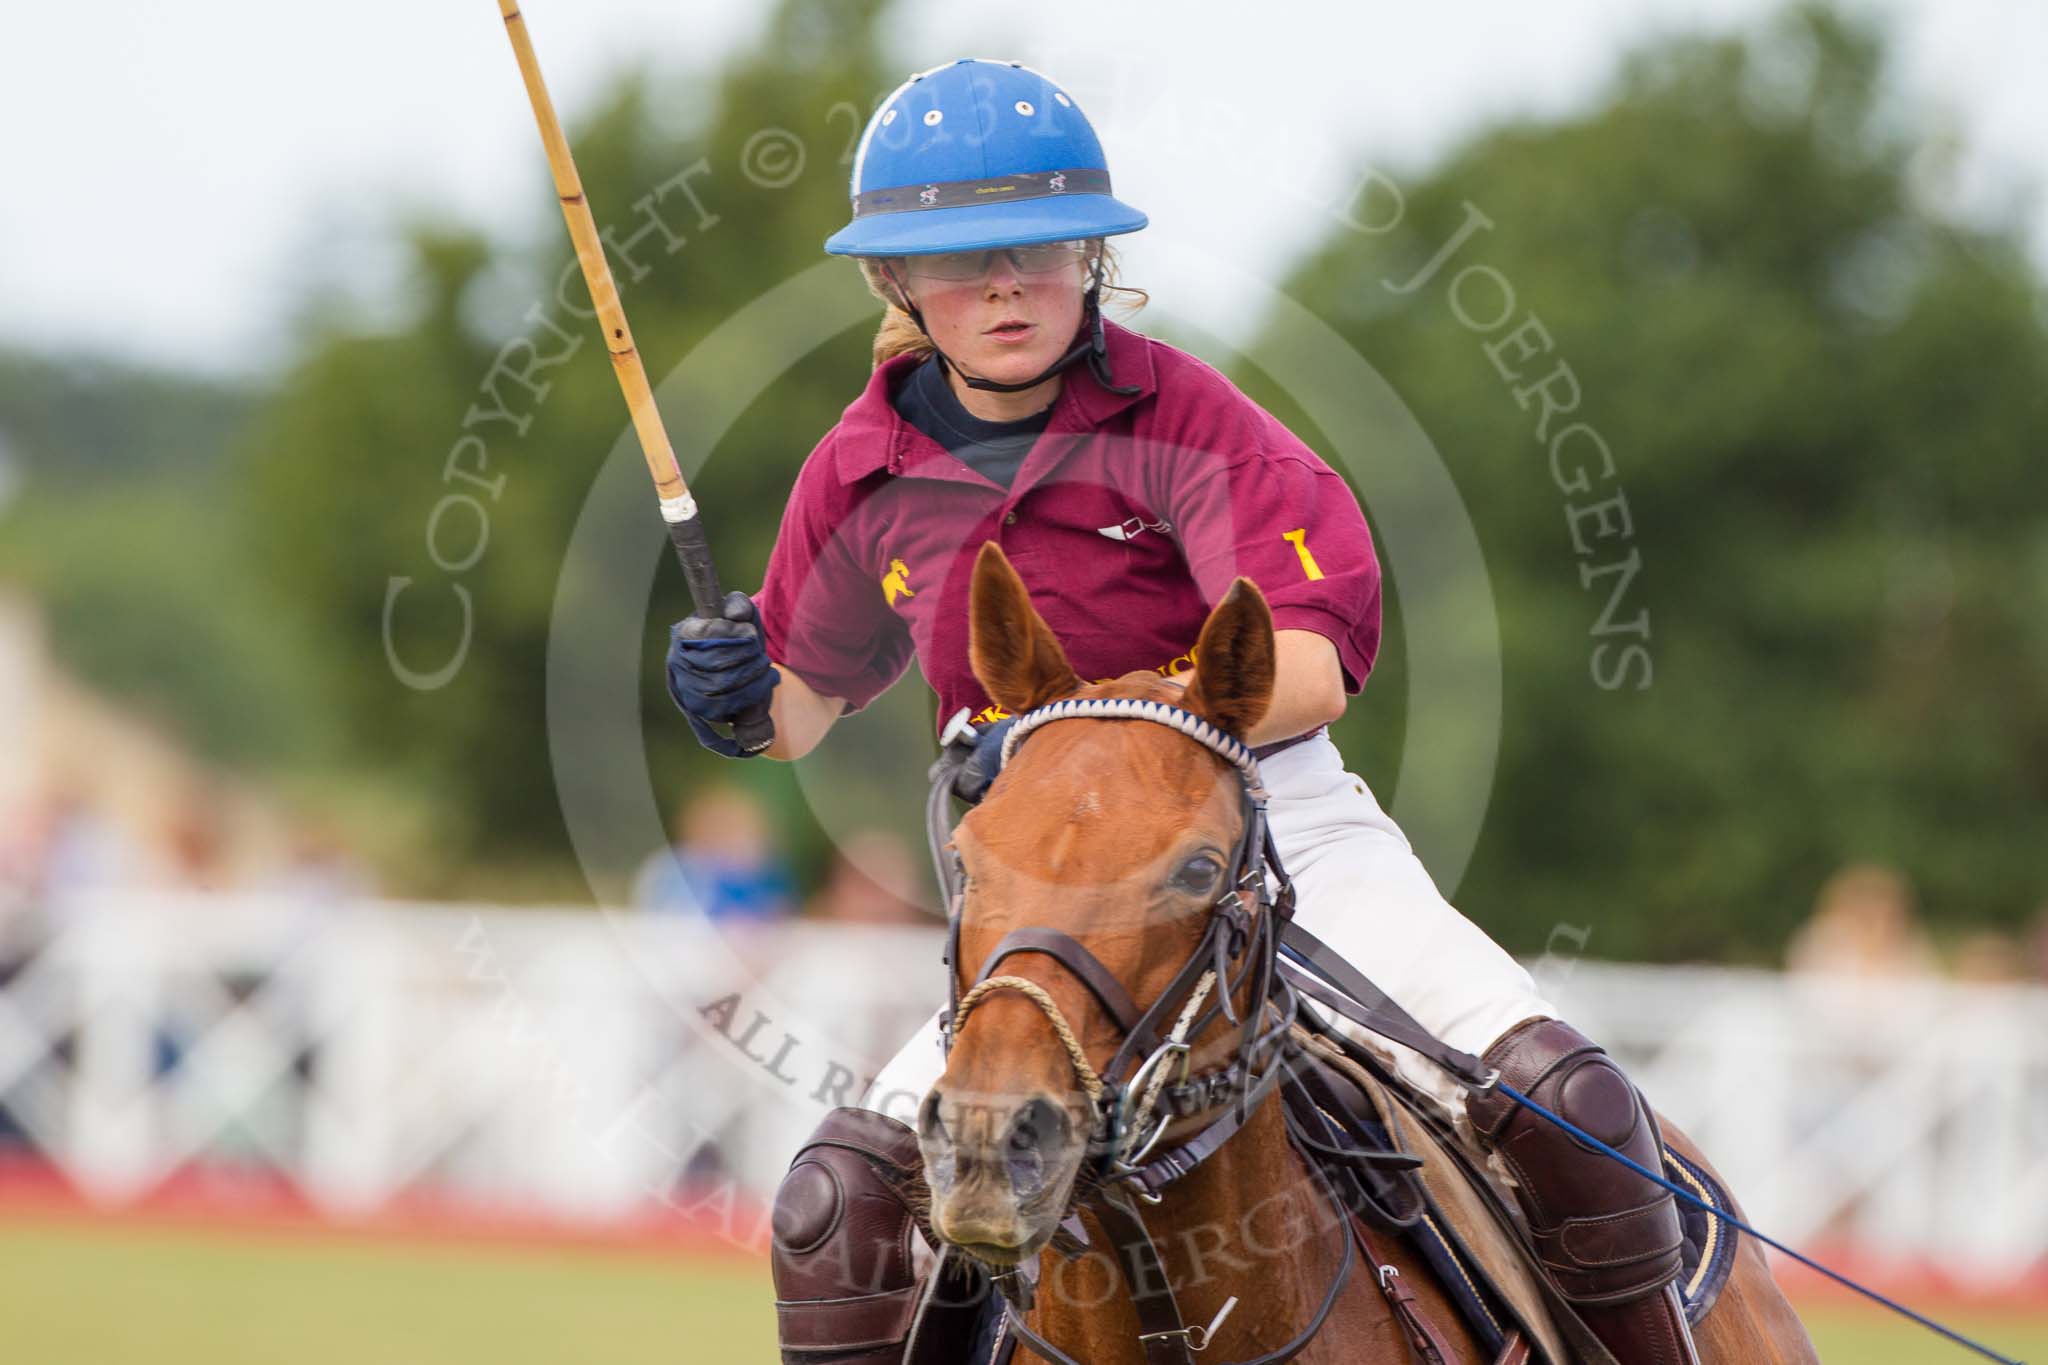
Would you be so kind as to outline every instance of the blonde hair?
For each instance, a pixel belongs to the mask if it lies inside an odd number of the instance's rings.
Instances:
[[[882,271],[885,258],[859,257],[855,259],[870,293],[886,306],[872,346],[872,366],[877,369],[891,359],[904,354],[928,356],[935,350],[933,342],[900,305],[896,289]],[[1093,244],[1102,264],[1101,304],[1105,307],[1115,303],[1125,318],[1135,315],[1150,299],[1145,290],[1118,283],[1119,265],[1115,247],[1098,238]]]

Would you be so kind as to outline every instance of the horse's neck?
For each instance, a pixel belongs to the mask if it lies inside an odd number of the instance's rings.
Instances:
[[[1199,1329],[1208,1326],[1231,1297],[1238,1299],[1218,1335],[1219,1342],[1255,1342],[1260,1349],[1272,1349],[1301,1330],[1320,1302],[1340,1262],[1328,1201],[1286,1141],[1280,1106],[1270,1098],[1237,1135],[1169,1190],[1160,1206],[1137,1205],[1172,1285],[1183,1323]],[[1108,1267],[1115,1250],[1096,1238],[1102,1256],[1092,1255],[1070,1271],[1052,1272],[1056,1253],[1048,1253],[1047,1269],[1068,1292],[1045,1295],[1038,1327],[1055,1345],[1085,1345],[1068,1353],[1093,1365],[1142,1365],[1134,1311],[1121,1275]],[[1105,1311],[1105,1300],[1115,1301],[1123,1311]],[[1234,1359],[1227,1347],[1213,1358]]]

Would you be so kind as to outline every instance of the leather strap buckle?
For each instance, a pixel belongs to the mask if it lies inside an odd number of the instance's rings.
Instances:
[[[1188,1349],[1194,1352],[1201,1352],[1207,1349],[1222,1324],[1238,1304],[1239,1299],[1233,1295],[1227,1299],[1207,1326],[1182,1326],[1176,1329],[1140,1334],[1138,1341],[1162,1340],[1178,1337],[1184,1341]]]

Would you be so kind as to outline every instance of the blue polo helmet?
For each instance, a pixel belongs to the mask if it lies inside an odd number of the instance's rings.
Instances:
[[[1014,62],[962,58],[912,77],[889,96],[870,120],[857,147],[851,181],[852,220],[824,243],[828,253],[849,256],[923,255],[1103,237],[1138,231],[1147,225],[1147,215],[1112,196],[1107,162],[1094,129],[1071,96],[1042,74]]]

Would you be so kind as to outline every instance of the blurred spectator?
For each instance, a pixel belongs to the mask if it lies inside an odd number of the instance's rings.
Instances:
[[[80,791],[64,786],[53,792],[48,799],[39,838],[30,880],[35,893],[52,902],[71,893],[133,883],[142,872],[142,854],[114,822],[105,817]]]
[[[0,809],[0,917],[5,917],[9,911],[26,902],[39,876],[40,853],[36,818],[28,808]]]
[[[1978,983],[2007,983],[2022,980],[2027,974],[2026,955],[2018,939],[2007,933],[1987,930],[1969,933],[1957,943],[1951,957],[1951,976],[1960,981]]]
[[[1933,975],[1938,961],[1919,923],[1912,890],[1902,873],[1878,864],[1852,864],[1838,871],[1821,888],[1813,915],[1794,936],[1787,952],[1787,967],[1794,972],[1866,979]]]
[[[341,905],[373,897],[376,890],[374,879],[366,865],[349,847],[336,829],[322,820],[300,826],[292,835],[285,863],[269,877],[267,889],[296,902],[325,907]]]
[[[219,808],[219,794],[196,784],[185,791],[163,822],[162,844],[167,856],[169,884],[181,890],[217,892],[228,890],[231,879],[227,834]]]
[[[772,845],[766,815],[757,798],[740,788],[720,784],[692,798],[678,811],[672,847],[659,850],[646,860],[635,880],[633,900],[639,908],[664,911],[699,910],[712,920],[764,922],[789,916],[795,905],[794,882],[785,862]]]
[[[2031,928],[2027,931],[2024,942],[2025,963],[2027,971],[2035,978],[2048,983],[2048,903],[2044,903],[2036,912]]]
[[[903,924],[924,922],[917,906],[916,863],[901,839],[885,830],[857,831],[835,850],[825,884],[806,906],[807,915],[840,923]]]

